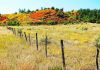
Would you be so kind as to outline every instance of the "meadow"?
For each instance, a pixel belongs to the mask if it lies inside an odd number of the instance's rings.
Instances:
[[[100,35],[100,24],[85,23],[83,24],[65,25],[54,25],[50,26],[46,25],[32,26],[13,26],[11,27],[17,29],[15,30],[21,29],[23,34],[25,32],[27,36],[30,34],[31,40],[31,46],[29,42],[26,42],[24,37],[20,38],[18,35],[14,35],[12,31],[7,29],[7,27],[5,26],[3,27],[2,25],[0,28],[0,70],[62,70],[62,64],[61,51],[60,40],[64,40],[64,47],[66,63],[66,69],[69,70],[95,70],[96,66],[95,62],[96,52],[95,41]],[[45,55],[45,39],[46,35],[48,38],[48,55],[46,59]],[[36,48],[36,33],[38,33],[39,49],[37,52]],[[99,61],[100,63],[100,58]]]

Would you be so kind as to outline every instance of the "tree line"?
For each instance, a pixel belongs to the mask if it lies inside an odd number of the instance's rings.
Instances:
[[[94,10],[88,9],[82,9],[78,10],[79,15],[77,17],[78,20],[86,22],[96,23],[100,23],[100,9],[92,9]]]
[[[93,10],[89,9],[85,9],[73,10],[65,12],[64,11],[62,7],[61,9],[53,7],[49,8],[45,8],[41,7],[40,11],[41,10],[52,9],[57,11],[57,16],[64,18],[69,18],[70,17],[77,20],[81,22],[81,21],[86,22],[96,23],[100,23],[100,9],[91,9]],[[19,13],[32,13],[38,11],[40,10],[39,9],[34,10],[32,11],[28,9],[28,10],[23,9],[19,9]],[[75,13],[79,15],[74,15],[70,14],[73,12]],[[73,22],[73,21],[74,20],[70,21]],[[76,12],[74,12],[74,11],[75,11]]]

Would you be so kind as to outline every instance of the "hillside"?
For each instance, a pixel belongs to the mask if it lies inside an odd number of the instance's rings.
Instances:
[[[87,22],[96,23],[100,23],[100,9],[93,9],[95,10],[86,9],[74,10],[66,12],[62,10],[64,9],[50,8],[45,8],[47,9],[43,9],[34,11],[31,11],[27,10],[29,11],[20,10],[19,12],[12,14],[6,14],[2,15],[1,13],[0,18],[0,25],[14,25],[12,26],[17,25],[42,25],[40,24],[45,25],[49,25],[62,24],[66,25],[67,24],[75,24],[81,22]]]
[[[61,22],[64,21],[68,20],[69,17],[67,15],[63,10],[59,10],[51,9],[47,9],[43,10],[39,10],[34,12],[28,13],[21,13],[9,14],[1,15],[1,17],[0,18],[1,18],[0,22],[2,25],[4,20],[6,24],[7,23],[10,21],[14,21],[17,20],[18,21],[20,25],[24,25],[31,24],[33,25],[37,22],[43,23],[47,23],[49,21],[57,23],[56,24]],[[74,15],[72,12],[71,15]]]

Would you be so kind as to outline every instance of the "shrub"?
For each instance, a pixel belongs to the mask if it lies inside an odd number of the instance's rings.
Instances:
[[[68,21],[63,21],[62,23],[65,25],[70,24],[70,22]]]
[[[50,20],[46,22],[48,23],[46,24],[51,25],[56,25],[58,23],[56,21]]]
[[[31,25],[41,25],[46,23],[43,21],[39,21],[41,22],[29,22],[26,24]]]
[[[69,24],[73,24],[73,22],[67,21],[62,21],[61,23],[65,25]]]
[[[64,18],[64,12],[60,10],[60,11],[57,12],[57,16],[63,18]]]
[[[46,23],[42,21],[40,22],[36,22],[33,24],[37,25],[41,25]]]
[[[2,23],[0,23],[0,26],[2,26]]]
[[[41,46],[42,45],[45,45],[45,38],[42,38],[40,41]],[[47,42],[47,44],[51,44],[52,40],[51,42],[51,38],[49,38]]]
[[[49,67],[48,70],[62,70],[62,67],[58,66],[53,66],[55,67]]]
[[[79,21],[66,21],[68,20],[60,22],[65,25],[70,24],[79,24]]]
[[[31,22],[27,22],[27,25],[33,25],[35,23]]]
[[[100,24],[100,19],[95,22],[99,24]]]
[[[95,41],[95,45],[96,47],[100,48],[100,35]]]
[[[44,23],[41,22],[35,22],[35,25],[40,25]]]
[[[20,24],[18,20],[10,20],[12,21],[8,21],[7,25],[12,26],[19,26]]]
[[[82,29],[80,30],[85,31],[89,29],[86,27],[82,27]]]

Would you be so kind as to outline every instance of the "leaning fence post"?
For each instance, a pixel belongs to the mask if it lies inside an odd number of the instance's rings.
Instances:
[[[61,40],[61,45],[62,57],[63,69],[64,70],[66,70],[65,58],[64,53],[64,47],[63,40]]]
[[[100,49],[96,48],[96,70],[99,70],[99,60],[98,62],[99,56],[99,50]]]
[[[38,51],[38,34],[36,32],[36,45]]]
[[[47,58],[47,47],[48,39],[46,35],[45,42],[45,52]]]
[[[25,39],[27,42],[27,37],[25,32],[24,33]]]

